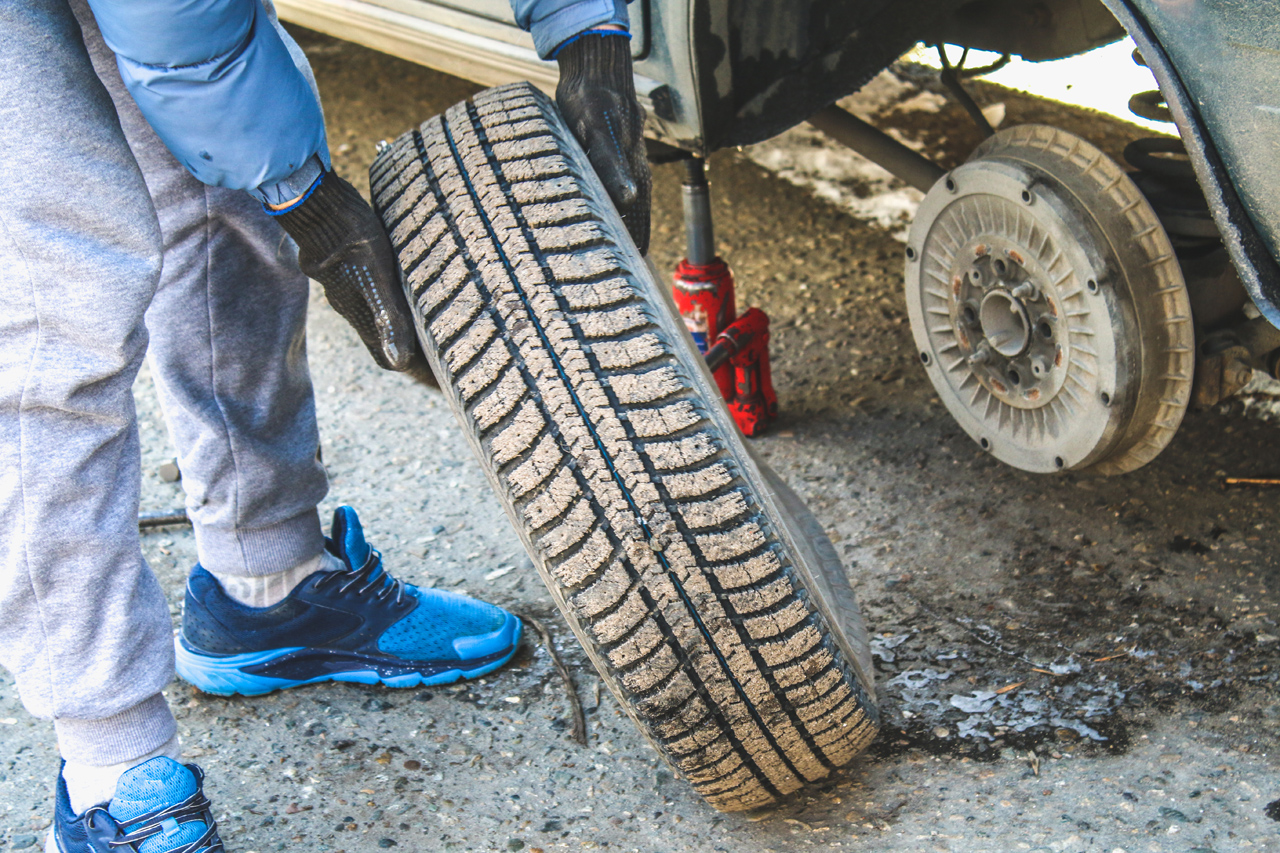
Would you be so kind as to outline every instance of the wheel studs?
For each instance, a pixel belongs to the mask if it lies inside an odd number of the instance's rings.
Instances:
[[[1038,289],[1030,282],[1024,282],[1011,290],[1011,295],[1016,298],[1034,301],[1038,298]]]

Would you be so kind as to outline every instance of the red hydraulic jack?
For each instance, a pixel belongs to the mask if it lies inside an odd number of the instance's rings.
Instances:
[[[770,376],[768,316],[758,308],[751,308],[741,316],[737,315],[733,275],[727,264],[715,253],[708,184],[703,160],[697,157],[686,160],[687,178],[683,185],[684,211],[687,240],[687,256],[678,266],[674,275],[674,300],[699,350],[703,354],[735,421],[745,436],[758,436],[777,416],[777,402]]]

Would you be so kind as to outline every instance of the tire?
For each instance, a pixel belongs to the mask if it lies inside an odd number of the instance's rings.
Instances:
[[[370,170],[373,195],[405,273],[405,286],[431,366],[551,594],[617,700],[665,757],[716,808],[730,812],[767,805],[849,761],[873,739],[877,725],[867,641],[847,580],[826,538],[796,498],[751,458],[686,333],[550,99],[525,83],[488,89],[386,146]]]

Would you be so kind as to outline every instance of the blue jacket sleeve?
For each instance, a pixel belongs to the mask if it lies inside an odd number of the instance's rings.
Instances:
[[[524,30],[531,32],[539,57],[549,59],[560,44],[586,30],[606,24],[617,24],[629,28],[627,0],[510,0],[517,24]]]
[[[291,56],[274,20],[260,0],[88,0],[107,44],[116,54],[122,78],[146,119],[180,162],[205,184],[250,190],[262,200],[277,203],[299,195],[329,162],[319,98]]]

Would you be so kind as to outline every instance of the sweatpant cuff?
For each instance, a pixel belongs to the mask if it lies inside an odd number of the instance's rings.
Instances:
[[[268,527],[253,529],[222,529],[205,527],[197,522],[193,524],[199,561],[204,568],[216,574],[259,576],[279,573],[317,556],[324,549],[324,535],[321,529],[318,509],[314,507],[294,517]]]
[[[106,766],[129,761],[152,752],[167,743],[176,733],[176,722],[164,696],[157,693],[137,704],[110,717],[94,720],[61,718],[53,720],[60,753],[65,760],[93,766]]]

